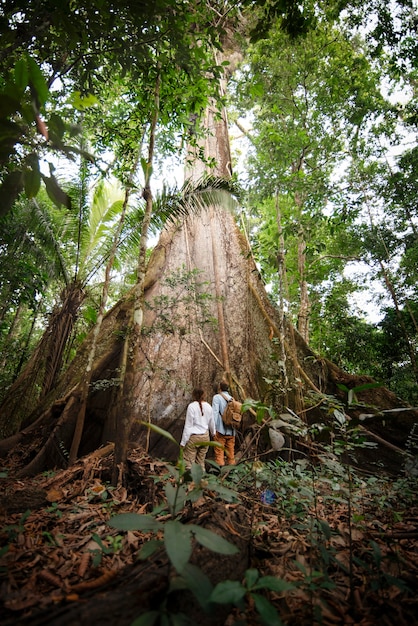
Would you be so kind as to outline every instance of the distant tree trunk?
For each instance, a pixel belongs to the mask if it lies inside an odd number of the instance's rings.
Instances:
[[[0,413],[8,417],[7,424],[3,424],[3,428],[8,428],[7,436],[15,432],[36,407],[39,401],[46,396],[53,389],[61,370],[64,350],[78,315],[80,307],[85,297],[85,293],[78,283],[72,283],[61,293],[61,302],[51,314],[48,325],[37,347],[23,371],[10,388],[0,407]]]
[[[299,283],[299,304],[297,328],[299,332],[307,343],[309,342],[309,329],[310,307],[310,300],[308,290],[308,285],[306,279],[306,241],[301,232],[298,242],[298,261]]]

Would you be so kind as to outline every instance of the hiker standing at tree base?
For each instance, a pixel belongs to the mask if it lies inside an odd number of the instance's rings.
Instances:
[[[225,425],[222,419],[222,415],[227,407],[228,401],[232,400],[232,396],[229,392],[229,385],[222,380],[219,384],[218,392],[213,396],[212,403],[212,407],[216,430],[215,441],[223,446],[223,449],[218,446],[214,447],[214,458],[216,463],[220,466],[225,466],[225,454],[226,456],[226,464],[231,465],[235,465],[235,431],[233,427]]]
[[[210,441],[210,435],[215,436],[215,427],[211,405],[204,400],[204,390],[195,388],[192,394],[193,401],[187,407],[185,423],[181,440],[180,445],[184,449],[183,458],[187,469],[190,469],[193,463],[199,464],[205,472],[205,459],[209,446],[199,445],[194,445]]]

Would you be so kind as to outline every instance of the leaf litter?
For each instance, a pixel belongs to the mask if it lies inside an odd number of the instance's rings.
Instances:
[[[355,624],[359,626],[415,624],[418,611],[418,505],[410,506],[402,515],[395,515],[391,506],[381,507],[366,493],[354,503],[350,521],[346,503],[334,498],[330,486],[328,494],[323,486],[312,507],[293,514],[270,494],[267,500],[260,488],[247,489],[239,495],[245,512],[238,524],[227,513],[238,505],[223,502],[214,492],[208,491],[180,514],[182,523],[200,524],[204,521],[217,519],[228,537],[240,536],[248,544],[250,567],[258,569],[260,576],[273,576],[294,584],[294,589],[283,592],[269,591],[268,598],[278,612],[282,623],[290,626],[320,624]],[[127,531],[122,533],[108,525],[109,518],[118,513],[149,513],[164,500],[164,482],[167,478],[167,465],[152,458],[139,449],[131,451],[125,485],[114,489],[109,486],[113,454],[111,448],[100,455],[93,454],[81,459],[70,468],[26,479],[14,479],[11,472],[1,481],[0,536],[0,597],[3,625],[28,622],[48,607],[54,614],[54,607],[82,603],[84,598],[125,583],[127,568],[137,563],[140,550],[153,536],[145,531]],[[222,623],[228,626],[238,623],[254,626],[261,623],[250,597],[245,609],[229,607],[228,615]],[[211,566],[222,569],[222,560],[212,561]],[[130,624],[133,620],[121,617],[117,624]],[[160,519],[170,519],[164,510]],[[214,504],[220,511],[214,516]]]

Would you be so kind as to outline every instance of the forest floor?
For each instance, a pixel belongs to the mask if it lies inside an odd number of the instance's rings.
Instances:
[[[343,479],[318,478],[315,473],[298,476],[295,465],[258,465],[250,471],[237,467],[202,482],[200,496],[177,515],[184,524],[210,525],[229,540],[238,544],[240,552],[232,559],[218,554],[209,560],[207,551],[194,559],[197,566],[204,558],[207,573],[212,582],[234,579],[242,583],[246,576],[247,592],[240,602],[227,604],[216,617],[204,616],[202,610],[189,613],[190,623],[231,626],[237,624],[335,625],[339,624],[411,626],[418,623],[418,520],[417,481],[402,477],[373,482],[373,477],[349,482],[349,492],[341,487]],[[157,537],[149,531],[117,530],[109,525],[110,517],[122,513],[155,513],[160,522],[171,518],[164,506],[166,483],[174,480],[165,463],[151,458],[141,450],[131,450],[124,487],[108,487],[113,454],[109,447],[85,457],[69,468],[24,479],[14,478],[15,467],[4,468],[0,480],[1,507],[0,512],[0,608],[2,626],[21,624],[77,624],[127,626],[146,610],[155,611],[163,605],[166,618],[171,606],[166,603],[168,578],[174,576],[165,553],[138,559],[139,551]],[[219,490],[212,489],[213,480],[237,491],[237,500],[224,501]],[[286,581],[288,588],[281,591],[268,589],[269,577]],[[260,595],[274,607],[280,617],[270,618]]]

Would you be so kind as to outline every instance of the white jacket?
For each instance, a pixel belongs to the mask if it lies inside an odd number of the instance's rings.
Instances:
[[[187,409],[185,423],[180,445],[185,446],[192,434],[205,434],[208,430],[213,437],[216,432],[212,408],[210,404],[205,401],[202,401],[203,416],[198,400],[189,404]]]

